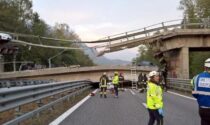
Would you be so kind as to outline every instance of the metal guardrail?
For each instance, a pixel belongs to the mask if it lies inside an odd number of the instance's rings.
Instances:
[[[16,87],[21,86],[36,85],[43,84],[57,82],[54,80],[26,80],[22,79],[24,80],[0,80],[0,88],[5,88]]]
[[[179,90],[187,92],[191,92],[192,91],[192,87],[190,81],[192,80],[190,79],[182,79],[172,78],[168,78],[167,81],[169,89],[170,88]]]
[[[80,93],[87,89],[89,89],[91,86],[87,83],[92,83],[89,81],[74,81],[70,82],[66,81],[68,82],[60,82],[49,84],[41,85],[27,86],[23,87],[5,88],[0,89],[0,112],[2,112],[6,111],[10,109],[14,109],[22,105],[27,104],[32,102],[36,102],[47,97],[51,97],[58,94],[66,92],[71,92],[69,91],[77,90],[65,96],[47,104],[36,109],[27,113],[23,114],[20,116],[6,123],[3,124],[8,125],[12,125],[17,124],[22,121],[29,118],[46,109],[51,107],[56,104],[78,93]]]
[[[17,118],[3,124],[4,125],[15,125],[21,122],[22,121],[23,121],[30,118],[34,116],[42,111],[43,111],[52,107],[58,103],[63,101],[77,94],[79,94],[88,89],[92,87],[88,86],[87,87],[83,87],[85,88],[79,90],[76,92],[70,94],[61,98],[59,98],[59,99],[48,104],[43,106],[43,107],[38,108],[32,111],[20,116],[20,117]]]
[[[74,89],[84,87],[88,85],[85,83],[90,83],[90,81],[75,81],[73,82],[60,82],[49,84],[42,85],[38,85],[22,87],[17,87],[9,89],[6,88],[0,89],[0,112],[2,112],[19,106],[45,98],[51,96],[67,91]]]

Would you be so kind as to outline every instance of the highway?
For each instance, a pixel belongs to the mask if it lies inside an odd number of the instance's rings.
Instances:
[[[115,98],[109,93],[106,99],[99,97],[98,91],[95,96],[91,97],[86,101],[77,109],[73,112],[60,123],[60,125],[147,125],[148,120],[149,118],[147,110],[145,106],[146,98],[145,100],[146,93],[139,93],[135,90],[126,89],[128,90],[119,93],[119,98]],[[200,118],[198,112],[198,108],[196,100],[192,98],[188,98],[176,95],[175,94],[166,92],[164,95],[164,125],[200,125]]]

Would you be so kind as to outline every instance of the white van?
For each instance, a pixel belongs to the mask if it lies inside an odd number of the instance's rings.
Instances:
[[[7,41],[7,42],[12,40],[12,36],[8,34],[2,33],[0,33],[0,41]]]

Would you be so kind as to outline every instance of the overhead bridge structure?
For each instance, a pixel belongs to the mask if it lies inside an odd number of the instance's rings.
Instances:
[[[57,39],[31,35],[18,34],[14,33],[8,33],[17,36],[30,38],[30,37],[38,39],[45,39],[49,40],[69,42],[76,43],[91,43],[98,44],[93,47],[98,51],[97,55],[100,56],[106,53],[118,51],[130,48],[136,47],[143,44],[149,46],[153,49],[155,53],[154,55],[159,59],[162,64],[167,65],[168,69],[169,77],[178,78],[189,78],[189,53],[195,51],[210,51],[210,22],[209,18],[205,19],[190,19],[174,20],[160,23],[156,24],[136,30],[126,32],[110,36],[100,40],[92,41],[77,41]],[[59,47],[55,47],[47,45],[35,44],[14,39],[12,43],[43,47],[59,49],[81,49],[79,48]],[[197,23],[191,23],[191,20],[196,20]],[[6,49],[1,49],[4,50]]]
[[[131,73],[130,66],[94,66],[92,67],[64,67],[52,68],[36,70],[28,70],[24,71],[10,72],[0,73],[0,80],[11,79],[21,79],[40,80],[46,80],[63,81],[82,80],[90,80],[93,82],[98,82],[100,78],[101,75],[105,72],[106,72],[108,76],[112,77],[115,71],[122,72],[125,78],[125,80],[131,80],[132,78]],[[137,72],[140,73],[148,73],[148,72],[153,70],[157,70],[157,67],[140,66],[138,67],[137,68]]]
[[[182,22],[179,20],[170,21],[161,23],[147,27],[143,28],[139,30],[132,31],[107,37],[107,38],[97,42],[107,42],[102,46],[100,46],[100,50],[98,56],[108,53],[122,50],[139,46],[140,45],[146,45],[150,47],[155,51],[154,56],[159,59],[160,63],[167,65],[169,77],[176,78],[189,78],[189,56],[190,52],[199,51],[210,51],[210,23],[209,19],[204,19],[199,23],[189,23],[183,19]]]

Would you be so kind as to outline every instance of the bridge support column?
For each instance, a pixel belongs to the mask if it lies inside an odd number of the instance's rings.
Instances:
[[[3,55],[1,55],[0,53],[0,72],[4,72],[4,63],[3,65],[4,61]]]
[[[183,47],[179,49],[176,49],[169,51],[165,53],[167,59],[168,71],[168,77],[175,78],[181,78],[188,79],[189,77],[189,48],[187,47]]]
[[[183,78],[188,79],[189,77],[189,48],[188,47],[185,47],[181,48],[179,55],[179,65],[180,63],[179,72],[180,78]]]

